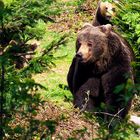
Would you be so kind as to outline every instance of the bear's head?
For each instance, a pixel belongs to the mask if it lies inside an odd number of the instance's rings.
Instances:
[[[95,27],[89,24],[87,24],[79,31],[76,43],[76,57],[79,58],[80,61],[84,63],[91,62],[98,62],[96,61],[106,58],[110,57],[109,56],[109,50],[108,46],[109,40],[108,42],[108,37],[112,29],[112,26],[109,24],[101,26]]]
[[[111,18],[115,16],[116,12],[116,8],[114,4],[109,2],[102,2],[100,1],[98,5],[97,14],[99,12],[103,18],[104,17],[106,20],[110,21]]]
[[[94,20],[93,21],[92,25],[97,26],[101,25],[105,25],[109,23],[111,24],[111,22],[112,18],[116,15],[117,11],[116,12],[117,8],[117,7],[115,3],[117,3],[118,6],[118,0],[114,0],[114,2],[110,3],[111,2],[107,2],[99,1],[95,16]]]

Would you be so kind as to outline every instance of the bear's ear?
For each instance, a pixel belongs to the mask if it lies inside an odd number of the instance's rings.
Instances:
[[[81,27],[83,28],[90,27],[94,26],[92,24],[88,23],[84,23],[85,24]]]
[[[102,32],[108,35],[109,35],[109,34],[112,30],[113,28],[111,24],[109,24],[105,25],[99,26]]]
[[[78,32],[78,34],[83,30],[88,27],[93,27],[93,25],[89,23],[85,23],[82,27]]]

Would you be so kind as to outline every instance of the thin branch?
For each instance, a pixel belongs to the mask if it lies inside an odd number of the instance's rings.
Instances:
[[[108,129],[109,128],[111,124],[115,118],[115,116],[116,118],[118,114],[124,110],[124,108],[123,108],[117,112],[113,117],[108,125]]]
[[[102,114],[114,117],[114,114],[109,113],[105,112],[94,112],[94,114]],[[119,116],[115,116],[115,117],[120,118]]]
[[[30,55],[34,55],[35,53],[36,52],[32,52],[28,53],[15,53],[14,56],[23,56]]]

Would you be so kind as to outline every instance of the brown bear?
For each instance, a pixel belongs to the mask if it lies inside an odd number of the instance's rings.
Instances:
[[[103,2],[99,1],[98,6],[96,11],[94,20],[93,21],[92,25],[96,26],[103,25],[110,23],[110,22],[113,16],[114,17],[116,13],[116,8],[114,4],[109,2]]]
[[[87,23],[79,32],[76,42],[76,53],[75,57],[74,57],[67,76],[68,85],[73,95],[74,100],[73,102],[75,107],[77,107],[83,110],[94,111],[104,105],[103,111],[114,115],[118,113],[119,117],[124,118],[127,114],[130,108],[133,95],[129,96],[127,102],[124,97],[126,93],[122,90],[118,93],[113,93],[116,86],[127,82],[128,78],[130,79],[133,84],[133,68],[131,67],[131,63],[134,58],[134,54],[127,45],[123,43],[119,35],[114,32],[111,25],[109,24],[95,27]]]

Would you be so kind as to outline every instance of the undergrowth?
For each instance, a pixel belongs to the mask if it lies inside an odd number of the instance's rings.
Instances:
[[[20,70],[13,71],[14,67],[12,66],[7,69],[6,83],[7,87],[6,93],[8,93],[6,98],[7,104],[6,103],[7,110],[11,110],[8,112],[6,112],[4,117],[5,121],[4,134],[5,132],[5,139],[24,139],[49,140],[53,139],[70,140],[85,140],[83,139],[90,140],[94,139],[97,140],[138,140],[139,136],[138,127],[131,123],[126,120],[123,122],[119,121],[115,122],[111,122],[112,129],[110,130],[108,129],[108,125],[105,121],[93,114],[86,112],[82,113],[81,110],[75,109],[72,104],[72,95],[68,89],[66,76],[73,57],[75,53],[75,41],[78,29],[82,26],[84,22],[92,22],[93,15],[91,13],[97,3],[91,0],[67,0],[57,1],[49,0],[48,3],[50,3],[47,18],[50,20],[46,22],[43,15],[43,20],[37,20],[35,28],[27,28],[28,34],[32,35],[33,34],[35,35],[39,31],[39,35],[41,38],[36,37],[31,40],[28,40],[32,42],[35,39],[39,45],[34,56],[34,59],[29,62],[27,66]],[[4,2],[8,5],[13,0],[7,0]],[[14,97],[12,101],[10,99]],[[37,3],[38,4],[42,2]]]

